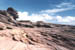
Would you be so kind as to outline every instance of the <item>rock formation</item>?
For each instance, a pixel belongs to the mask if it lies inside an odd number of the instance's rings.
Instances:
[[[8,13],[11,14],[11,15],[15,21],[18,17],[18,14],[16,10],[15,10],[11,7],[10,6],[7,10]]]
[[[17,21],[16,18],[18,18],[17,14],[17,10],[16,12],[13,8],[9,8],[6,10],[0,10],[0,50],[75,50],[75,26],[65,25],[56,24],[41,22],[43,21],[39,21],[35,23],[34,23],[30,21]],[[18,25],[15,25],[16,24]]]
[[[15,23],[16,25],[17,21],[16,23],[16,18],[18,18],[18,16],[17,11],[10,7],[6,10],[0,10],[0,21],[5,23],[9,24],[13,23],[11,24]]]

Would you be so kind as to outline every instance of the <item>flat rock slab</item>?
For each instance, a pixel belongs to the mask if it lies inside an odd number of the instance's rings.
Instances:
[[[42,47],[31,45],[28,44],[28,45],[20,42],[14,41],[11,39],[7,37],[0,37],[0,50],[50,50],[48,48]]]

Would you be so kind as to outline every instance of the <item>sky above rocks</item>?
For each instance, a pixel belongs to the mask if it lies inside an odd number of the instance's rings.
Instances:
[[[6,9],[9,7],[12,7],[18,11],[19,19],[17,20],[30,20],[34,22],[39,21],[43,21],[52,23],[61,24],[65,24],[69,25],[67,24],[71,25],[75,25],[75,0],[0,0],[0,8],[1,10]]]

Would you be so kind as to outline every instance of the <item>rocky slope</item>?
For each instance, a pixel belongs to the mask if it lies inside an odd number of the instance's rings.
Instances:
[[[75,50],[75,26],[65,25],[56,24],[41,22],[43,21],[39,21],[35,23],[34,23],[30,21],[17,21],[16,18],[18,18],[17,14],[17,10],[16,12],[13,8],[9,8],[6,10],[0,10],[0,50]]]

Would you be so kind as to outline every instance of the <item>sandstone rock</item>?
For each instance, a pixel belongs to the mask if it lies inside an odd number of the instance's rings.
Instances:
[[[3,50],[1,49],[14,50],[22,50],[20,49],[25,50],[26,48],[26,50],[30,49],[28,50],[74,50],[74,47],[75,43],[74,39],[75,35],[74,37],[75,34],[71,33],[71,32],[67,34],[66,31],[63,33],[61,33],[61,28],[60,30],[58,26],[58,29],[56,28],[57,29],[53,28],[23,28],[12,26],[14,28],[10,29],[6,29],[2,31],[0,31],[0,45],[1,43],[0,47],[1,45],[0,49]],[[51,30],[57,30],[52,32],[51,31]],[[65,30],[64,27],[63,29]],[[53,34],[54,33],[56,34]],[[7,42],[4,42],[5,41]],[[6,48],[3,48],[4,47]]]
[[[35,26],[40,27],[52,28],[51,27],[49,24],[42,21],[38,21],[35,25]]]
[[[0,30],[2,30],[6,29],[6,25],[4,23],[0,22]]]
[[[35,23],[28,21],[16,21],[17,16],[17,12],[12,8],[8,8],[7,12],[6,10],[2,10],[2,12],[0,9],[0,50],[75,50],[75,26],[63,25],[57,24],[47,23],[40,21],[36,23]],[[17,25],[16,24],[20,26],[15,26],[13,25]]]
[[[3,16],[7,16],[7,11],[3,10],[0,10],[0,14],[5,15]]]
[[[17,25],[16,18],[18,18],[18,16],[17,11],[10,7],[6,10],[0,10],[0,22],[3,22],[9,24],[17,26],[15,25]]]
[[[19,22],[18,25],[20,26],[32,28],[35,26],[30,22]]]
[[[0,37],[0,50],[50,50],[48,48],[44,47],[40,47],[37,45],[34,46],[34,45],[25,44],[21,42],[13,41],[12,39],[5,37]]]
[[[17,20],[15,19],[18,18],[18,14],[16,10],[11,7],[10,6],[7,10],[7,12],[13,16],[13,19]]]

